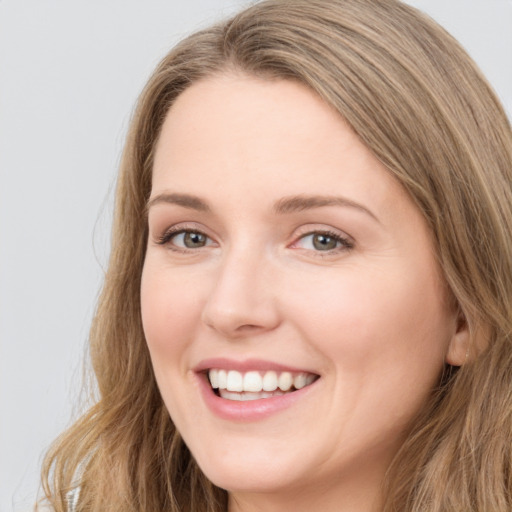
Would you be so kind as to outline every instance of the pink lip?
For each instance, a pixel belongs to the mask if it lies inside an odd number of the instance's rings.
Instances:
[[[204,372],[210,369],[215,368],[230,370],[235,370],[241,372],[245,372],[253,370],[260,371],[272,371],[270,370],[281,372],[286,371],[293,372],[316,373],[305,369],[301,369],[267,361],[258,359],[247,359],[242,361],[238,361],[226,358],[212,358],[201,361],[194,369],[195,373]]]
[[[236,401],[224,399],[216,395],[210,385],[205,371],[211,368],[220,368],[230,370],[236,370],[242,372],[252,370],[266,370],[300,372],[306,372],[306,370],[301,370],[260,360],[246,360],[242,362],[219,358],[204,360],[194,369],[195,371],[202,397],[210,411],[218,417],[226,420],[240,422],[251,422],[261,420],[278,413],[290,407],[300,400],[304,399],[316,385],[320,379],[301,389],[276,397],[247,401]]]

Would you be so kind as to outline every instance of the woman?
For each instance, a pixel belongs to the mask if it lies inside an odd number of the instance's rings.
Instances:
[[[126,146],[118,184],[111,261],[91,334],[91,352],[100,395],[98,403],[60,439],[45,461],[46,492],[55,510],[95,510],[246,511],[254,510],[393,511],[507,511],[511,509],[510,438],[512,432],[511,333],[512,133],[504,112],[483,77],[459,45],[430,19],[394,0],[272,0],[254,5],[231,20],[188,37],[161,62],[141,96]]]

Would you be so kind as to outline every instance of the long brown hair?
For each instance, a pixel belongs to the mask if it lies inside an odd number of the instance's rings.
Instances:
[[[219,512],[227,510],[226,492],[213,486],[200,471],[168,416],[155,382],[141,324],[139,290],[147,236],[146,204],[150,193],[153,153],[164,117],[178,95],[197,80],[232,69],[270,80],[285,79],[300,81],[335,108],[413,198],[432,231],[437,256],[447,283],[473,336],[466,365],[446,372],[387,473],[384,511],[418,512],[422,511],[509,512],[512,508],[512,186],[512,131],[506,115],[485,79],[460,45],[431,19],[396,0],[270,0],[255,4],[228,21],[188,37],[164,58],[144,89],[133,118],[120,169],[109,266],[90,336],[91,356],[99,394],[98,402],[58,440],[47,456],[42,474],[46,496],[57,512],[68,510],[66,496],[71,489],[80,485],[79,511],[162,511]]]

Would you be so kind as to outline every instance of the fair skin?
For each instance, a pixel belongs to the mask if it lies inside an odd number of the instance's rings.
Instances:
[[[229,73],[195,83],[178,98],[166,118],[155,152],[152,192],[148,210],[149,237],[141,290],[143,325],[158,385],[169,413],[202,470],[217,485],[229,491],[229,512],[278,511],[370,512],[379,510],[383,475],[403,440],[404,433],[436,384],[445,362],[457,363],[465,335],[447,293],[433,253],[431,238],[422,216],[403,189],[333,110],[304,86],[290,81],[268,81]],[[266,374],[280,378],[286,372],[300,390],[262,392],[259,386]],[[213,390],[207,379],[210,369],[232,371],[227,391]],[[235,381],[249,374],[256,379],[256,391],[240,391]]]

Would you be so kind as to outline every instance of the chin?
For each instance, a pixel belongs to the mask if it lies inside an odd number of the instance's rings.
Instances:
[[[228,453],[221,457],[210,457],[206,460],[196,459],[202,471],[211,482],[217,486],[230,492],[273,492],[292,487],[297,482],[301,480],[301,473],[299,461],[295,460],[282,461],[266,451],[258,454],[244,454],[237,449],[237,453]]]
[[[216,470],[205,473],[206,477],[215,485],[231,493],[276,493],[283,490],[294,487],[293,481],[287,478],[283,478],[283,475],[270,471],[265,474],[257,471],[246,470],[244,473],[234,471],[230,469],[222,470]]]

